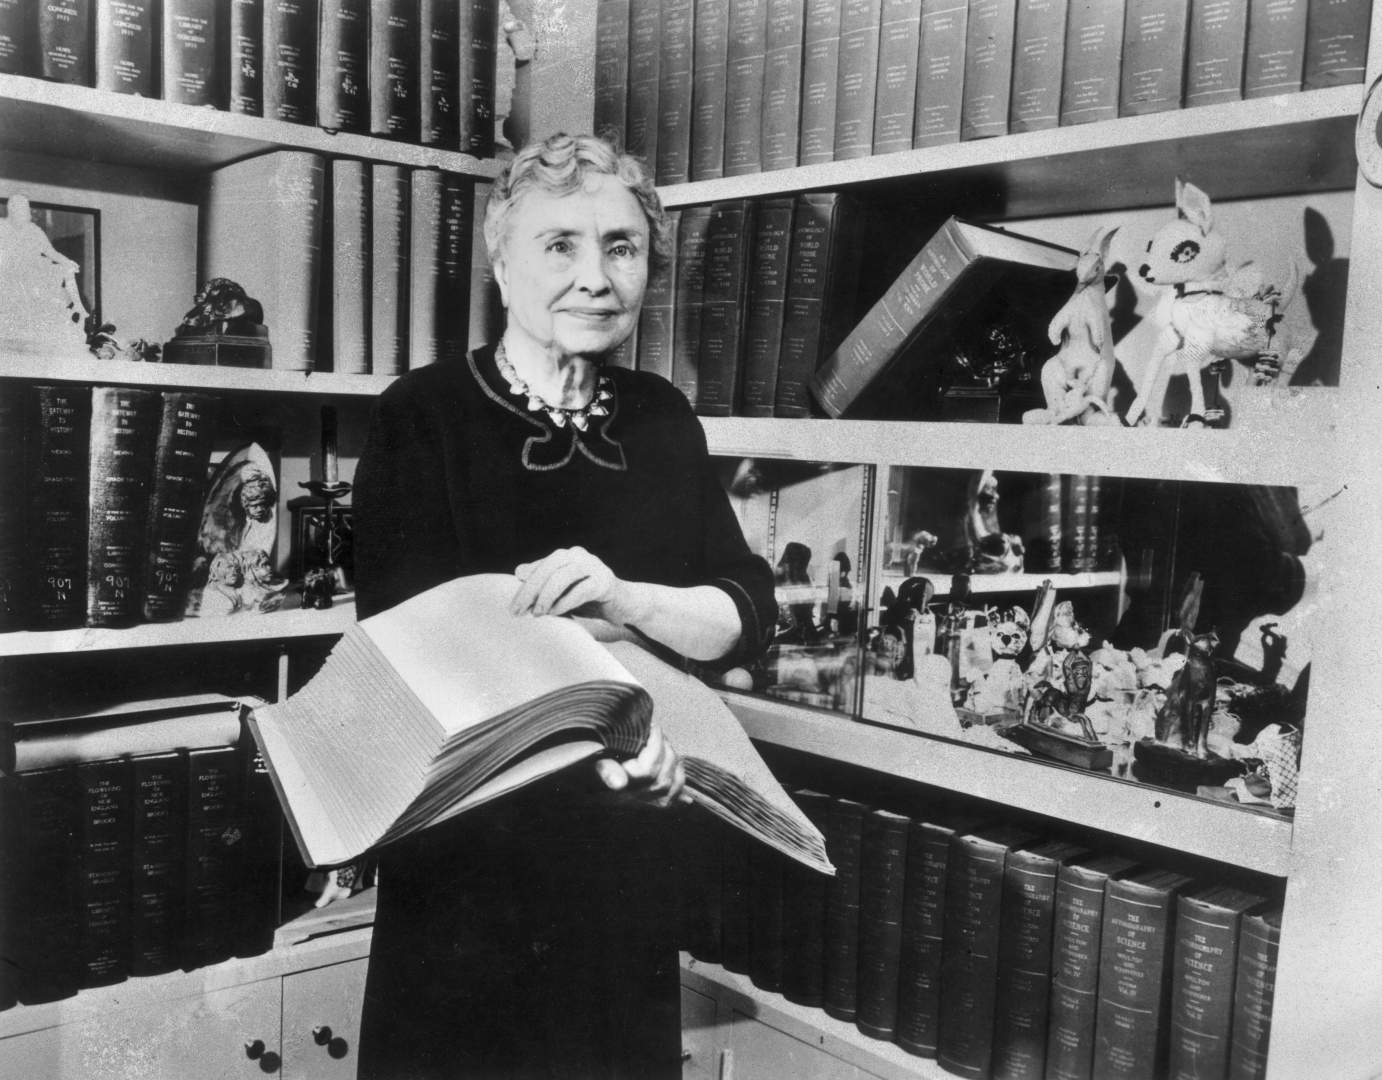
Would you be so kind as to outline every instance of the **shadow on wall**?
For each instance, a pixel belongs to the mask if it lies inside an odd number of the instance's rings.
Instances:
[[[1304,211],[1305,250],[1313,268],[1302,283],[1301,292],[1308,309],[1310,320],[1318,335],[1311,349],[1294,373],[1291,385],[1339,386],[1344,322],[1350,260],[1335,257],[1335,242],[1333,232],[1326,218],[1316,209],[1307,207]]]

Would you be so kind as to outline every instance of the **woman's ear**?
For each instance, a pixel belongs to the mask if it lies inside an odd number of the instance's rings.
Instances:
[[[507,268],[502,255],[496,255],[492,264],[492,271],[500,292],[502,305],[507,310],[509,303],[509,285],[507,275]]]

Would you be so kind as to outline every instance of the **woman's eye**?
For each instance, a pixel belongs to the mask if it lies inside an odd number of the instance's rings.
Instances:
[[[610,251],[611,256],[618,258],[625,258],[634,256],[634,250],[631,244],[625,243],[618,243],[611,246]]]
[[[552,242],[547,249],[549,253],[562,255],[569,254],[572,249],[572,245],[568,240],[560,239]]]

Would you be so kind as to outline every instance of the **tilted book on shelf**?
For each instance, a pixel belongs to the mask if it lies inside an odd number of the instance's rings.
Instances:
[[[631,756],[641,750],[654,719],[683,758],[691,800],[754,838],[810,866],[830,873],[823,839],[783,790],[753,749],[738,722],[713,692],[629,642],[602,646],[569,619],[510,615],[508,608],[519,582],[506,575],[478,575],[450,581],[351,627],[313,680],[287,702],[258,709],[250,720],[304,859],[316,866],[352,861],[371,847],[411,834],[571,765],[608,753]]]

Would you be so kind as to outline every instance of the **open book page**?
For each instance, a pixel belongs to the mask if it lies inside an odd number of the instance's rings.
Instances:
[[[360,623],[383,656],[449,736],[567,686],[601,680],[637,685],[627,672],[584,630],[566,618],[509,615],[508,606],[521,584],[510,575],[473,575],[449,581]]]

